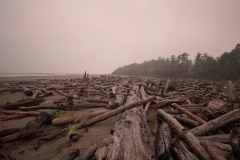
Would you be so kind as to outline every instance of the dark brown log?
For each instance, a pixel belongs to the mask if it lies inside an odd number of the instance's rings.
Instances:
[[[189,119],[187,119],[187,118],[174,115],[171,115],[180,122],[191,126],[196,127],[200,125],[200,123],[196,121]]]
[[[60,159],[62,160],[72,160],[77,157],[80,153],[79,149],[75,148],[72,148],[67,151],[68,153],[64,156]]]
[[[204,136],[196,137],[200,140],[206,140],[214,142],[219,142],[223,143],[230,144],[230,134],[225,134],[223,135],[218,135]]]
[[[179,160],[199,160],[196,156],[187,149],[182,141],[179,140],[175,145],[174,144],[173,150],[177,156]]]
[[[190,112],[181,107],[175,103],[173,103],[172,106],[177,109],[179,110],[194,120],[202,124],[205,123],[207,122],[205,121],[200,118],[196,116]]]
[[[223,153],[212,143],[210,141],[204,140],[199,141],[201,142],[201,144],[208,153],[212,160],[227,160]]]
[[[83,153],[78,157],[73,160],[90,160],[90,159],[95,153],[97,149],[98,148],[96,144],[92,145]]]
[[[21,118],[28,116],[25,114],[14,114],[6,116],[5,116],[1,118],[1,121],[6,121],[8,120]]]
[[[100,115],[104,113],[108,112],[108,110],[100,110],[102,111],[97,111],[84,114],[77,115],[64,117],[58,118],[53,119],[52,122],[53,125],[58,125],[70,123],[74,122],[78,117],[85,116],[89,118],[87,119],[90,119]]]
[[[191,132],[186,129],[174,118],[173,117],[162,110],[160,109],[157,110],[159,114],[174,130],[186,141],[189,146],[193,151],[196,155],[202,159],[206,160],[210,160],[211,159],[208,154],[200,144],[200,142]]]
[[[221,127],[238,120],[240,120],[240,109],[236,109],[232,111],[219,117],[201,125],[195,128],[191,129],[191,132],[196,136],[202,136],[206,134],[214,131],[220,128]]]
[[[169,105],[173,103],[181,103],[184,101],[180,100],[163,100],[165,101],[161,101],[161,102],[156,104],[151,107],[151,108],[156,109],[161,108],[167,105]]]
[[[13,128],[9,129],[5,129],[0,131],[0,137],[3,137],[8,135],[13,134],[21,130],[19,129],[21,128]]]
[[[118,108],[119,109],[112,110],[108,112],[91,119],[83,124],[84,123],[76,124],[77,128],[80,128],[94,124],[95,124],[102,121],[114,116],[125,111],[126,110],[132,109],[133,108],[137,106],[139,106],[145,104],[150,101],[154,99],[155,97],[156,96],[151,96],[147,98],[142,100],[138,100],[134,102],[130,103]]]
[[[43,131],[43,128],[34,128],[26,130],[25,129],[13,134],[0,138],[0,141],[4,142],[2,143],[7,143],[15,141],[20,140],[27,137],[28,138],[35,135],[35,134],[39,133]]]
[[[27,111],[31,110],[46,109],[60,109],[58,110],[63,109],[62,106],[58,105],[53,105],[55,104],[51,105],[41,105],[35,106],[23,107],[19,107],[20,110]]]
[[[8,88],[4,89],[0,89],[0,93],[5,92],[13,92],[22,91],[22,89],[20,88]]]
[[[18,107],[23,106],[32,106],[39,105],[42,101],[43,103],[44,99],[39,99],[40,98],[36,99],[26,99],[20,100],[16,102],[10,103],[9,102],[3,105],[0,105],[0,108],[4,108],[6,110],[18,109]]]
[[[33,95],[33,91],[26,87],[22,87],[23,92],[28,96],[32,96]]]
[[[159,138],[155,138],[157,139],[156,150],[157,159],[161,159],[165,160],[170,159],[171,155],[170,151],[171,145],[171,131],[169,126],[168,123],[164,122],[162,122],[159,127],[159,134],[155,136]]]
[[[14,111],[4,110],[0,110],[0,113],[9,115],[16,114],[23,114],[29,116],[37,116],[42,112],[36,111],[30,111],[26,112],[22,111]]]

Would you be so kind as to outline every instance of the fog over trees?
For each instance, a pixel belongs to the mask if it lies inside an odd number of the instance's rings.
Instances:
[[[168,77],[172,76],[176,78],[181,77],[203,78],[207,78],[215,80],[219,80],[238,79],[240,78],[240,44],[237,44],[235,48],[231,52],[227,52],[223,53],[220,57],[215,58],[210,55],[206,53],[198,53],[196,56],[194,61],[191,60],[188,53],[183,53],[177,56],[173,55],[167,59],[159,57],[158,59],[153,59],[149,61],[145,61],[140,64],[134,63],[120,67],[111,74],[124,75],[149,76],[158,77]]]

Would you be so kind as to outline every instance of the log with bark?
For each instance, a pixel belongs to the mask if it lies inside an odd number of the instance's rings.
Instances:
[[[172,128],[173,129],[186,141],[189,146],[198,157],[205,160],[209,160],[211,159],[208,154],[200,144],[200,142],[190,131],[186,129],[174,118],[173,117],[162,110],[161,109],[157,109],[158,113],[161,117],[163,119],[169,124]]]
[[[232,111],[219,117],[201,125],[195,128],[191,129],[191,132],[196,136],[203,136],[208,133],[215,131],[221,127],[222,127],[235,121],[236,121],[240,120],[240,109],[236,109]]]
[[[53,119],[52,122],[53,125],[59,125],[64,124],[73,123],[77,118],[86,116],[89,120],[90,119],[105,113],[109,111],[107,110],[100,110],[102,111],[97,111],[84,114],[72,115],[74,116],[69,116],[58,118]]]
[[[222,135],[214,135],[206,136],[202,136],[196,137],[200,140],[206,140],[214,142],[219,142],[223,143],[230,144],[230,134],[226,134]]]
[[[179,160],[199,160],[198,157],[188,150],[184,144],[180,139],[179,141],[175,143],[173,147],[173,151],[174,151],[176,155]]]
[[[119,114],[125,111],[133,108],[137,106],[139,106],[145,104],[150,101],[156,98],[154,97],[156,96],[151,96],[147,98],[142,100],[137,100],[137,101],[126,104],[125,105],[114,110],[112,110],[108,112],[91,119],[84,123],[80,123],[76,124],[77,129],[78,128],[81,128],[87,126],[92,125],[107,119]]]
[[[139,159],[137,160],[146,159],[155,159],[154,148],[153,137],[148,127],[144,111],[142,106],[140,106],[144,101],[146,103],[155,97],[149,97],[143,100],[140,100],[139,89],[137,86],[133,86],[133,91],[131,91],[130,95],[127,99],[126,105],[110,112],[113,112],[120,109],[126,110],[124,113],[118,115],[112,134],[107,136],[103,141],[101,145],[96,152],[95,155],[97,159]],[[139,106],[134,108],[133,108],[133,104],[135,104],[134,106]],[[131,109],[127,111],[126,109]]]
[[[9,102],[5,104],[1,105],[0,104],[0,108],[4,108],[5,110],[9,110],[18,109],[18,107],[23,106],[30,106],[39,105],[42,101],[43,103],[44,99],[36,98],[38,99],[23,99],[16,102],[10,103]]]

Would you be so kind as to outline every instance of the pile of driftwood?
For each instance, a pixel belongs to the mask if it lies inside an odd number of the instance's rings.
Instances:
[[[105,138],[100,146],[92,145],[83,153],[79,154],[79,149],[75,148],[71,149],[63,159],[159,159],[240,159],[240,101],[238,93],[239,88],[230,81],[226,83],[215,82],[204,80],[182,79],[177,80],[171,79],[160,79],[136,77],[104,76],[89,78],[85,71],[84,77],[81,79],[55,80],[42,84],[38,81],[33,83],[39,87],[34,90],[28,87],[19,87],[20,83],[14,83],[0,91],[0,92],[13,91],[23,91],[27,96],[32,97],[13,103],[8,103],[1,106],[0,114],[9,114],[2,118],[1,121],[29,116],[36,116],[35,122],[30,123],[24,128],[20,129],[16,128],[0,131],[1,141],[2,144],[11,142],[40,134],[40,137],[33,148],[38,149],[43,142],[55,138],[60,135],[68,135],[70,140],[77,141],[81,134],[76,130],[85,128],[114,116],[116,116],[116,122],[109,135]],[[62,110],[77,110],[91,107],[102,107],[107,108],[102,110],[79,115],[80,114],[56,118],[56,113]],[[49,135],[41,136],[45,125],[65,125],[72,124],[72,127],[67,127],[58,132]],[[67,97],[56,101],[44,101],[44,96],[49,96],[54,92]],[[148,117],[150,113],[155,112],[156,121],[155,126],[151,131],[148,125]],[[100,95],[102,98],[88,98],[95,95]],[[51,111],[37,111],[41,109],[51,109]],[[114,98],[115,102],[110,102],[109,98]],[[1,152],[2,156],[10,156]],[[30,82],[20,84],[24,86]]]

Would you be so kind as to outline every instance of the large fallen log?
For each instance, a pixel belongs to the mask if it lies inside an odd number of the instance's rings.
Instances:
[[[140,91],[141,98],[144,99],[147,97],[143,86],[141,86]],[[147,113],[151,103],[151,101],[149,102],[145,105],[144,111]]]
[[[95,124],[102,121],[119,114],[120,113],[125,112],[123,111],[131,109],[137,106],[139,106],[145,104],[150,101],[156,98],[154,97],[156,96],[151,96],[147,98],[142,100],[138,100],[134,102],[129,103],[125,105],[114,110],[112,110],[108,112],[91,119],[84,123],[80,123],[76,124],[77,129],[78,128],[81,128],[87,126]]]
[[[118,115],[117,120],[114,126],[114,130],[112,134],[107,136],[103,141],[101,145],[97,151],[96,151],[95,155],[97,159],[122,160],[135,159],[142,160],[142,159],[146,160],[155,159],[153,137],[148,127],[144,111],[142,106],[140,106],[143,102],[146,103],[155,97],[149,97],[143,100],[139,100],[139,90],[137,86],[134,86],[129,97],[127,98],[126,105],[117,109],[111,112],[121,109],[127,109],[134,108],[123,113]],[[132,108],[137,105],[139,107]]]
[[[98,99],[94,99],[90,98],[92,99],[89,98],[88,99],[84,99],[84,101],[87,101],[93,103],[104,103],[108,104],[109,100]]]
[[[174,115],[171,115],[180,122],[182,123],[196,127],[200,125],[200,123],[196,121],[186,118]]]
[[[235,127],[233,128],[232,129],[230,135],[231,145],[233,149],[234,155],[238,158],[240,158],[240,127]]]
[[[202,124],[205,123],[207,122],[205,121],[200,118],[196,116],[190,112],[181,107],[175,103],[173,103],[172,106],[177,109],[179,110],[194,120]]]
[[[217,148],[214,144],[209,141],[205,140],[201,140],[201,142],[200,140],[201,144],[205,149],[208,153],[212,160],[227,160],[223,153],[222,152],[222,151]]]
[[[200,160],[195,156],[197,155],[195,155],[187,149],[183,142],[179,140],[175,145],[174,144],[173,150],[177,156],[179,160]]]
[[[0,110],[0,113],[10,115],[17,114],[21,115],[21,114],[29,116],[37,116],[42,112],[36,111],[30,111],[26,112],[22,111],[14,111],[4,110]]]
[[[211,160],[211,159],[208,154],[200,144],[200,142],[191,132],[186,129],[174,118],[170,115],[165,112],[161,109],[157,109],[158,113],[173,129],[186,141],[189,146],[198,157],[205,160]]]
[[[151,108],[156,109],[161,108],[165,106],[169,105],[173,103],[181,103],[184,101],[180,100],[176,99],[178,100],[165,100],[153,105]]]
[[[171,155],[170,151],[171,145],[171,131],[169,126],[168,123],[164,122],[160,122],[162,123],[160,124],[158,129],[159,131],[157,133],[155,143],[156,143],[155,147],[156,145],[156,153],[157,159],[170,159]]]
[[[203,136],[208,133],[212,132],[220,128],[221,127],[238,120],[240,120],[240,109],[236,109],[232,111],[217,118],[210,121],[190,130],[195,136]]]
[[[222,135],[214,135],[206,136],[202,136],[196,137],[200,140],[206,140],[214,142],[219,142],[223,143],[230,144],[230,134],[226,134]]]
[[[18,109],[19,106],[33,106],[38,105],[45,100],[43,99],[37,98],[39,99],[26,99],[20,100],[16,102],[10,103],[9,102],[3,105],[0,105],[0,108],[4,108],[5,110],[9,110]]]
[[[62,117],[53,119],[52,122],[53,125],[58,125],[70,123],[74,122],[77,118],[84,117],[84,116],[88,118],[89,119],[93,118],[102,114],[108,112],[108,110],[100,110],[102,111],[97,111],[84,114],[80,114],[71,116]]]

